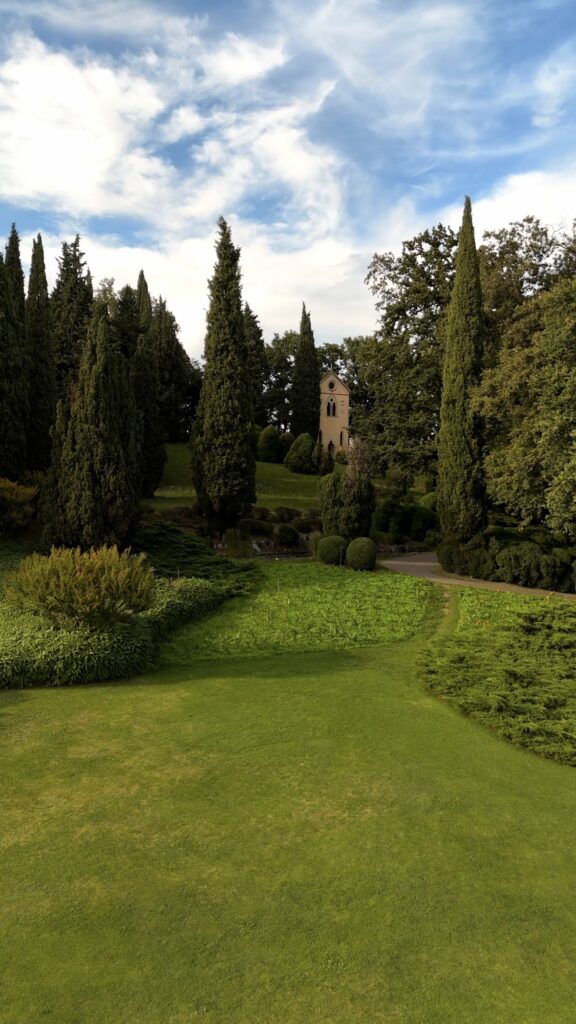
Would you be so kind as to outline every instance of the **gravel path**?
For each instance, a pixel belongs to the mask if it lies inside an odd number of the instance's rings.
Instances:
[[[531,594],[543,596],[552,596],[552,594],[576,601],[576,594],[559,594],[555,592],[498,582],[481,580],[470,577],[449,574],[442,569],[434,552],[419,552],[390,556],[382,560],[381,564],[387,569],[426,579],[438,584],[453,584],[504,592],[513,592],[521,594]]]

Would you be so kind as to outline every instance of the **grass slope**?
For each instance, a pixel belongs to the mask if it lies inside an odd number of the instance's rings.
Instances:
[[[61,1024],[301,1024],[446,1024],[563,1024],[572,1019],[576,972],[576,773],[503,743],[426,692],[415,668],[440,613],[431,605],[415,636],[384,647],[236,658],[165,667],[161,673],[118,684],[71,690],[0,694],[2,805],[1,864],[5,887],[0,953],[3,964],[0,1022],[8,1024],[53,1020]],[[264,632],[270,628],[260,594],[251,607]],[[361,577],[342,572],[342,586]],[[334,589],[334,611],[343,597]]]

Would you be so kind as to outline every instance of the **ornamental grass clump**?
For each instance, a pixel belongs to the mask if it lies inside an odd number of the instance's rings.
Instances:
[[[128,551],[121,552],[115,547],[102,547],[84,552],[79,548],[53,548],[48,556],[35,554],[25,559],[7,581],[4,598],[17,609],[44,617],[60,625],[83,625],[93,629],[100,629],[116,623],[127,622],[136,613],[144,611],[151,607],[155,593],[155,580],[153,571],[143,554],[133,555]]]

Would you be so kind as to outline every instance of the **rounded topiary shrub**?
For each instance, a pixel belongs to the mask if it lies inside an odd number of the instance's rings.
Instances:
[[[280,439],[280,435],[274,426],[268,426],[262,430],[258,438],[257,457],[259,461],[267,463],[279,463],[283,461],[284,454]]]
[[[346,540],[340,536],[332,535],[333,536],[324,537],[319,541],[317,551],[318,558],[325,564],[334,565],[343,564],[346,548]]]
[[[457,573],[460,568],[461,549],[459,543],[455,540],[446,537],[437,547],[436,552],[440,565],[446,572],[453,573]]]
[[[299,537],[298,530],[289,524],[283,522],[278,528],[276,536],[278,541],[282,546],[289,547],[293,547],[298,543]]]
[[[284,460],[284,464],[290,471],[309,475],[317,473],[318,467],[316,459],[315,443],[309,433],[302,433],[296,438]]]
[[[356,570],[369,571],[374,569],[376,563],[377,553],[377,548],[375,543],[370,539],[366,537],[360,537],[351,541],[346,550],[346,564],[351,568]]]

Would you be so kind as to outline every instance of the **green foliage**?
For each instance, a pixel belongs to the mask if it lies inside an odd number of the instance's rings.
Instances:
[[[241,530],[247,530],[252,536],[271,537],[274,532],[274,527],[273,523],[267,520],[262,520],[250,517],[240,520],[239,526]]]
[[[370,479],[361,473],[357,473],[352,463],[343,475],[333,474],[325,478],[320,489],[320,502],[324,534],[336,533],[350,539],[359,536],[366,536],[369,532],[376,503],[376,495],[374,487]]]
[[[553,535],[536,531],[532,533],[519,530],[495,530],[491,528],[473,538],[467,544],[462,544],[455,538],[445,538],[437,549],[437,555],[442,568],[449,572],[528,587],[565,592],[576,590],[576,581],[573,572],[576,549],[555,547]]]
[[[89,626],[49,628],[46,621],[36,615],[21,613],[15,615],[10,605],[0,604],[2,627],[0,631],[0,689],[18,689],[42,686],[54,687],[85,684],[131,676],[152,666],[158,643],[170,630],[208,614],[217,608],[225,598],[225,590],[205,580],[183,578],[178,580],[157,580],[153,603],[148,610],[132,617],[130,622],[111,625],[104,629],[93,630]]]
[[[357,537],[349,543],[346,552],[346,564],[351,568],[355,570],[369,571],[374,569],[376,564],[377,552],[376,544],[370,539],[366,537]]]
[[[229,591],[234,593],[243,591],[250,581],[254,573],[253,565],[244,563],[240,564],[217,553],[203,540],[194,533],[186,532],[153,514],[144,516],[132,539],[132,549],[139,552],[145,552],[156,572],[168,578],[184,576],[208,579],[219,584],[225,584]]]
[[[267,369],[267,380],[264,398],[266,411],[266,422],[272,423],[282,432],[288,431],[291,419],[291,407],[290,403],[294,355],[300,341],[299,334],[294,331],[285,331],[282,336],[275,334],[271,343],[265,346],[265,354]],[[294,439],[291,435],[290,445]],[[285,455],[290,448],[288,444]]]
[[[477,532],[484,522],[484,489],[481,462],[479,421],[470,408],[471,389],[478,381],[482,363],[485,326],[483,316],[478,258],[474,237],[470,200],[467,196],[459,239],[454,283],[448,313],[442,383],[442,396],[438,442],[438,508],[442,531],[466,541]]]
[[[321,562],[327,565],[341,565],[344,560],[347,543],[346,539],[337,535],[324,536],[319,542],[317,549],[317,555]]]
[[[140,489],[143,497],[152,497],[161,481],[167,456],[164,444],[164,430],[160,408],[160,383],[158,349],[152,330],[152,306],[145,277],[141,270],[138,280],[138,288],[135,294],[136,306],[136,339],[130,359],[132,381],[136,410],[138,417],[138,454]]]
[[[57,397],[66,402],[70,401],[72,390],[77,379],[82,352],[85,344],[93,298],[92,278],[84,260],[84,254],[80,249],[80,238],[77,234],[72,243],[63,243],[61,256],[58,260],[58,276],[50,301],[50,314],[53,333],[54,356],[56,365]]]
[[[294,435],[289,431],[280,434],[281,454],[281,460],[282,462],[290,450],[295,440]]]
[[[343,449],[338,449],[335,454],[334,458],[334,462],[339,465],[347,465],[348,461],[348,453]]]
[[[24,486],[4,478],[0,478],[0,536],[7,536],[25,527],[33,518],[35,511],[35,501],[39,489],[35,486]]]
[[[143,555],[134,556],[127,552],[120,553],[116,547],[104,547],[83,552],[78,548],[52,548],[49,556],[34,554],[23,561],[6,583],[5,600],[21,611],[36,614],[59,624],[85,625],[94,630],[116,623],[128,621],[135,613],[148,609],[153,602],[155,581],[153,572]]]
[[[320,417],[320,366],[312,329],[310,315],[303,303],[301,319],[299,341],[295,354],[292,378],[291,399],[291,430],[297,439],[304,434],[308,434],[315,441],[318,436]]]
[[[42,240],[39,234],[33,242],[31,267],[25,311],[25,325],[26,347],[29,368],[28,389],[29,413],[27,427],[27,465],[30,470],[47,470],[50,464],[51,449],[50,434],[56,415],[56,372],[48,292]]]
[[[459,619],[454,636],[446,639],[428,652],[425,669],[428,684],[440,696],[513,743],[555,760],[576,766],[576,691],[574,687],[574,633],[576,629],[576,606],[571,603],[470,589],[461,592]]]
[[[19,322],[13,303],[10,282],[5,264],[0,254],[0,476],[16,480],[25,467],[26,457],[26,427],[28,418],[27,367]]]
[[[252,439],[252,412],[251,385],[248,375],[248,355],[240,288],[240,250],[233,245],[229,225],[220,217],[217,245],[217,260],[210,284],[210,304],[207,319],[204,382],[192,440],[194,480],[202,509],[220,530],[233,525],[248,512],[255,498],[255,463]]]
[[[298,517],[299,513],[297,509],[286,506],[279,505],[274,511],[275,519],[279,522],[289,523]]]
[[[437,491],[429,491],[421,496],[419,500],[420,505],[424,508],[429,509],[434,512],[438,511],[437,510]]]
[[[316,474],[318,470],[317,463],[315,459],[316,449],[315,443],[309,433],[302,433],[296,438],[284,460],[284,465],[292,472],[308,475]]]
[[[152,302],[150,333],[156,353],[158,380],[158,405],[163,438],[171,443],[188,442],[194,417],[197,411],[202,384],[202,372],[198,364],[191,360],[179,339],[179,328],[175,318],[162,298]]]
[[[280,562],[262,564],[261,575],[262,585],[248,597],[227,604],[215,616],[177,634],[164,649],[162,658],[165,663],[189,665],[198,658],[211,659],[244,657],[251,658],[263,654],[283,654],[300,651],[329,651],[391,643],[414,634],[425,615],[432,587],[428,582],[391,573],[360,574],[343,572],[340,568],[307,561]]]
[[[283,460],[283,450],[279,434],[277,430],[274,426],[270,425],[261,431],[258,439],[257,456],[259,461],[267,463],[281,463]]]
[[[46,544],[61,546],[79,546],[84,549],[109,544],[123,545],[136,518],[139,502],[138,461],[133,394],[123,357],[110,342],[108,314],[100,302],[95,309],[82,359],[74,400],[69,416],[60,408],[53,437],[53,459],[41,501]]]
[[[249,305],[245,302],[243,313],[247,350],[248,374],[251,385],[252,399],[252,417],[254,423],[264,426],[267,421],[267,412],[264,397],[264,393],[267,377],[267,366],[263,334],[259,321]],[[265,459],[258,456],[263,461],[281,461],[280,459],[274,460]]]
[[[224,532],[223,539],[225,554],[231,558],[245,559],[250,557],[252,553],[252,549],[250,537],[250,530],[246,528],[244,519],[238,526],[234,527],[230,527]]]
[[[293,522],[294,528],[300,533],[309,533],[313,528],[313,523],[311,519],[306,516],[298,516]]]
[[[297,545],[299,540],[299,534],[298,529],[291,525],[286,523],[281,523],[277,530],[277,535],[278,543],[282,546],[291,548]]]

